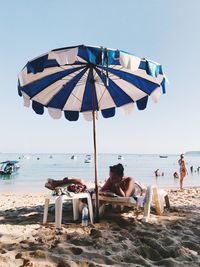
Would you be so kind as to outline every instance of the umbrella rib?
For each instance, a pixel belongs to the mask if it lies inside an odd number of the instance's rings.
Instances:
[[[88,64],[84,63],[78,63],[80,64],[76,63],[72,63],[74,64],[66,64],[62,66],[72,66],[72,67],[77,66],[83,66],[84,67]],[[63,67],[60,65],[59,67],[65,70],[64,67]]]
[[[68,75],[62,78],[62,80],[67,81],[69,82],[74,76],[72,75],[74,74],[68,74]],[[83,84],[86,79],[87,79],[87,75],[85,73],[82,77],[82,78],[83,81],[81,82],[76,83],[81,85],[82,84]],[[69,79],[67,78],[69,75],[70,78]],[[85,78],[84,79],[84,77],[85,77]]]
[[[100,103],[106,91],[106,88],[105,88],[98,102],[98,105]]]
[[[81,101],[76,95],[72,93],[72,94],[74,97],[75,98],[81,103]]]
[[[136,101],[124,91],[124,90],[120,88],[123,92],[126,96],[127,94],[127,97],[131,98],[134,103]],[[102,82],[103,82],[106,89],[105,90],[107,89],[109,93],[110,93],[106,86],[105,82],[102,80]],[[113,84],[115,84],[118,88],[119,86],[115,83],[112,79]],[[97,71],[97,74],[100,78],[101,79],[100,75]],[[101,100],[103,96],[102,94],[101,98]],[[132,85],[131,82],[130,84]],[[138,89],[140,90],[139,87]],[[105,74],[104,73],[104,75],[105,75]],[[120,77],[120,79],[121,79],[121,78]],[[105,91],[104,92],[105,94]],[[116,106],[117,106],[117,105],[116,104]]]
[[[150,93],[145,90],[142,87],[142,90],[139,86],[138,88],[138,85],[134,84],[130,81],[126,80],[128,79],[121,78],[117,73],[113,73],[113,75],[117,76],[118,78],[119,76],[119,81],[120,80],[124,80],[125,81],[132,86],[133,85],[139,90],[146,93],[146,94],[150,95]],[[144,77],[141,77],[134,73],[127,73],[129,74],[137,78],[137,79],[146,81],[148,83],[153,85],[153,84],[158,86],[159,84],[153,81],[151,81]],[[123,69],[120,71],[126,74],[126,70],[125,72]],[[117,80],[118,80],[118,79],[114,79]],[[117,68],[116,70],[118,70]]]
[[[120,80],[121,78],[120,77],[116,77],[116,76],[116,75],[113,74],[109,72],[108,75],[109,78],[111,78],[113,79],[111,80]],[[122,65],[120,68],[116,68],[113,64],[113,67],[109,67],[109,69],[123,70],[123,69]],[[105,68],[102,68],[102,66],[97,66],[97,69],[100,69],[98,70],[102,72],[102,70],[105,74]],[[116,78],[112,78],[113,77],[114,77]]]
[[[28,83],[25,85],[29,84],[34,83],[40,80],[49,76],[49,74],[46,74],[46,76],[40,77],[39,77],[36,79],[35,79],[29,83]],[[68,70],[63,67],[59,66],[56,67],[62,69],[55,72],[58,73],[62,72],[60,71],[64,71]],[[56,68],[54,67],[50,66],[52,67],[48,67],[44,68],[43,72],[45,70],[47,70],[51,68]],[[75,68],[79,65],[73,65],[71,64],[72,67]],[[70,75],[72,74],[68,74],[68,76]],[[62,79],[64,80],[63,77]],[[80,65],[81,67],[81,64]]]
[[[85,75],[83,75],[81,80],[82,81],[77,83],[78,86],[81,85],[85,84],[86,79],[87,81],[87,76]],[[84,78],[84,76],[85,76],[85,77]]]
[[[101,100],[103,97],[107,89],[106,85],[105,85],[103,80],[100,81],[102,81],[102,85],[103,84],[105,89],[104,90],[101,96],[98,101],[98,104],[102,101]],[[101,79],[101,78],[96,71],[96,69],[95,67],[96,76],[100,78]],[[98,105],[98,106],[99,106],[100,105]]]
[[[88,74],[84,73],[81,79],[81,82],[78,82],[76,86],[76,87],[79,86],[84,85],[86,80],[87,80],[87,75]],[[72,90],[71,95],[75,98],[81,103],[82,101],[82,99],[79,99],[73,92]],[[62,110],[64,110],[63,108]]]

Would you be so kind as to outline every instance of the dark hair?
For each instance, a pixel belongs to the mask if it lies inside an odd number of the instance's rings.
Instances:
[[[180,157],[183,158],[184,158],[184,154],[181,154]]]
[[[110,171],[120,176],[124,176],[124,168],[122,164],[120,162],[119,164],[111,166],[110,167]]]

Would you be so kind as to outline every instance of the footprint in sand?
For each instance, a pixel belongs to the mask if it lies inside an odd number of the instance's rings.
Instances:
[[[166,245],[164,246],[170,246],[175,245],[173,246],[177,245],[177,241],[174,239],[169,237],[165,237],[159,240],[161,241],[161,243]]]
[[[186,242],[188,241],[184,242],[182,242],[182,245],[187,248],[191,250],[196,251],[198,254],[200,251],[200,245],[199,245],[195,243],[194,244],[194,240],[190,241]]]
[[[82,254],[83,250],[81,248],[77,247],[70,247],[69,249],[74,255],[78,255]]]
[[[4,254],[8,252],[4,249],[0,249],[0,254]]]
[[[175,260],[176,259],[170,258],[166,258],[168,259],[163,259],[159,261],[156,262],[156,266],[173,266],[180,267],[184,265],[180,262]]]
[[[146,245],[142,245],[140,246],[136,249],[137,253],[143,257],[145,259],[149,259],[154,261],[158,261],[162,259],[161,254],[160,256],[159,252],[152,248]]]
[[[97,238],[102,237],[102,234],[100,230],[95,229],[91,229],[90,234],[91,237],[93,238]]]
[[[193,227],[191,229],[194,235],[196,235],[196,236],[200,237],[200,229]]]
[[[33,252],[29,252],[29,255],[32,257],[40,259],[46,259],[46,255],[44,251],[40,250],[37,250]]]
[[[168,250],[163,246],[162,245],[157,239],[147,238],[142,237],[138,239],[140,240],[142,246],[148,247],[149,249],[149,256],[156,254],[157,256],[157,252],[162,258],[166,258],[170,256],[171,252],[171,251]],[[157,261],[159,258],[158,256]]]

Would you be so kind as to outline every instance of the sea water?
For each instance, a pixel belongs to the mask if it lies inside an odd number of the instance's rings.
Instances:
[[[48,178],[61,179],[68,176],[80,178],[90,182],[94,182],[94,159],[92,154],[92,163],[85,163],[86,154],[76,154],[75,159],[71,159],[72,154],[10,154],[0,153],[0,161],[11,160],[18,160],[20,168],[17,174],[8,175],[0,175],[0,192],[43,192],[47,190],[44,185]],[[179,155],[170,155],[166,158],[161,158],[156,154],[122,154],[122,159],[118,160],[118,154],[98,154],[98,173],[99,181],[102,183],[109,177],[109,166],[119,163],[124,165],[125,173],[124,171],[125,176],[131,176],[145,185],[152,185],[156,184],[160,187],[179,187],[179,179],[174,179],[173,174],[175,172],[179,172],[179,168],[178,163]],[[200,155],[185,156],[188,173],[184,180],[184,186],[200,186],[200,175],[197,171],[197,167],[200,166]],[[163,171],[164,176],[155,177],[155,169],[159,169],[162,174]],[[193,174],[190,170],[190,166],[193,166]]]

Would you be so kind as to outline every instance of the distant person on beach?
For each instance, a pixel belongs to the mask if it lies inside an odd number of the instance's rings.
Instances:
[[[173,177],[177,179],[178,177],[179,179],[179,174],[176,172],[174,172]]]
[[[197,170],[197,171],[199,175],[200,168],[198,165]]]
[[[119,163],[119,164],[111,166],[110,165],[110,170],[109,177],[101,189],[100,189],[99,193],[107,196],[111,196],[114,194],[124,197],[136,196],[140,196],[144,194],[146,191],[146,187],[137,182],[131,177],[124,177],[124,169],[123,165]]]
[[[180,190],[183,190],[183,182],[184,178],[187,174],[188,173],[186,167],[185,163],[184,156],[182,153],[180,156],[180,160],[179,158],[178,163],[180,167]]]
[[[156,177],[161,176],[160,170],[158,169],[156,169],[155,174]]]
[[[193,166],[190,166],[190,170],[192,174],[193,172]]]

